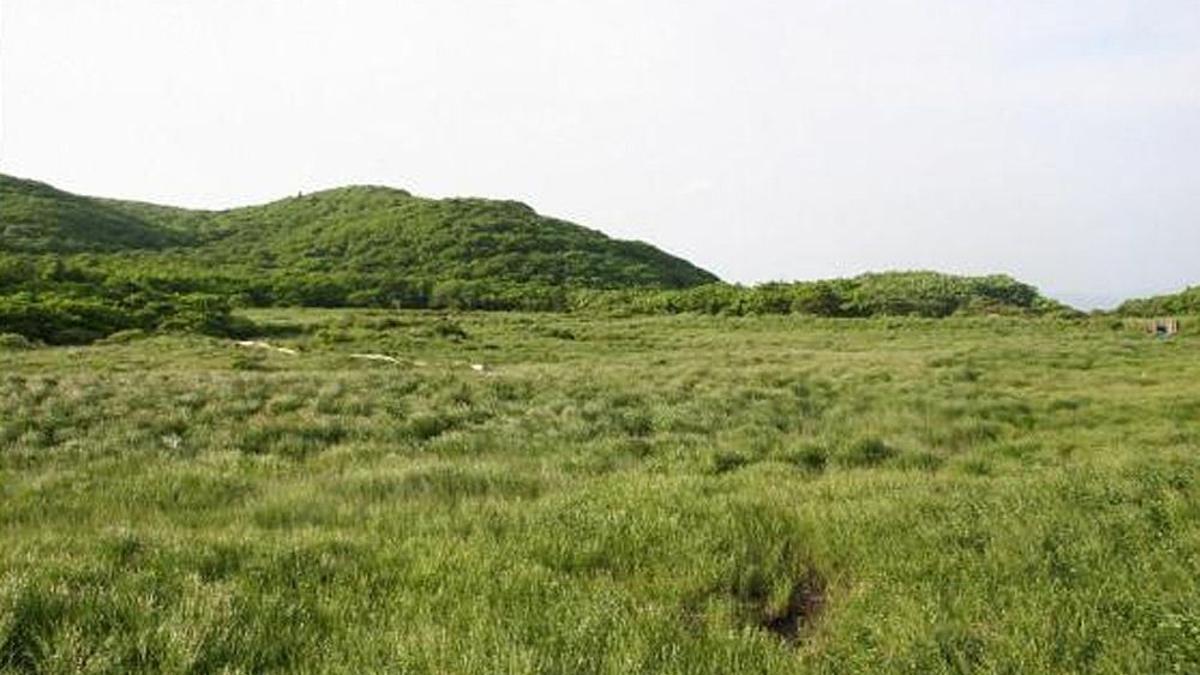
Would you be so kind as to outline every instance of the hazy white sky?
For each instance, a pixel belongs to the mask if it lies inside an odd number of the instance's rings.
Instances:
[[[1200,282],[1200,0],[0,0],[0,170],[80,192],[205,207],[240,205],[347,183],[389,184],[431,196],[474,195],[522,199],[538,209],[623,237],[648,240],[736,282],[826,277],[876,269],[931,268],[959,272],[1005,271],[1085,304]]]

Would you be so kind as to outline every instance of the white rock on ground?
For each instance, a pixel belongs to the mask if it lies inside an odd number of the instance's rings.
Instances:
[[[245,340],[234,341],[235,345],[242,347],[264,349],[294,356],[299,354],[298,350],[284,347],[277,347],[265,342]]]
[[[400,360],[394,357],[382,354],[356,353],[349,356],[352,358],[364,360],[381,361],[395,364],[399,364]]]

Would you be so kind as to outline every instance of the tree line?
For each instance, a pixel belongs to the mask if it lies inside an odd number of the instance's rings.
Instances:
[[[247,334],[253,328],[233,312],[240,307],[349,307],[409,309],[537,311],[643,315],[693,313],[721,315],[798,314],[828,317],[908,316],[937,318],[965,314],[1070,314],[1069,309],[1040,295],[1035,288],[1003,275],[968,277],[926,272],[894,272],[823,281],[760,284],[755,286],[713,283],[680,289],[648,288],[599,289],[482,279],[425,279],[376,274],[293,272],[262,273],[202,270],[199,266],[121,265],[109,259],[96,260],[0,255],[0,331],[51,344],[81,344],[125,330],[177,330],[229,336]]]

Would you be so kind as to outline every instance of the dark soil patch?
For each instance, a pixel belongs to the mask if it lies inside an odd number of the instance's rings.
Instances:
[[[824,581],[814,573],[810,573],[807,577],[795,585],[785,607],[778,611],[767,612],[760,622],[759,627],[772,633],[791,644],[798,642],[805,632],[817,619],[824,607],[826,599],[826,587]]]

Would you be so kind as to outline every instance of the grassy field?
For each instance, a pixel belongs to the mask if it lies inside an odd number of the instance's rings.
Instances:
[[[267,341],[297,354],[199,337],[152,337],[83,347],[0,351],[0,672],[810,673],[1198,673],[1200,664],[1200,338],[1158,341],[1110,322],[1019,319],[886,320],[678,317],[607,319],[549,315],[272,310],[254,313]],[[351,354],[383,354],[398,362],[357,358]]]

